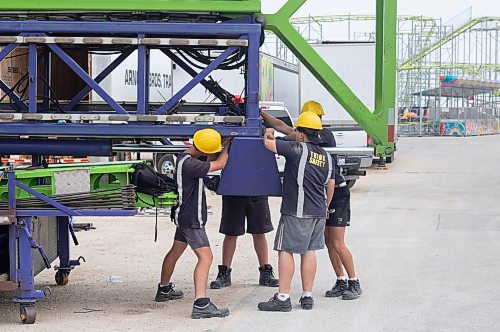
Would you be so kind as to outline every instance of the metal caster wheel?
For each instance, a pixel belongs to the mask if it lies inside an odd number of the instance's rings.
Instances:
[[[69,272],[61,271],[60,270],[56,272],[55,276],[55,280],[58,285],[65,285],[68,283],[69,279]]]
[[[23,324],[34,324],[37,316],[35,309],[32,305],[20,305],[20,320],[21,320]]]

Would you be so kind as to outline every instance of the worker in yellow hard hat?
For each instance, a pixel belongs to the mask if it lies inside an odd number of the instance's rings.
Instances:
[[[267,149],[286,158],[283,183],[283,193],[281,209],[281,216],[274,244],[274,250],[278,251],[279,281],[279,291],[270,301],[258,303],[258,308],[262,311],[292,311],[290,296],[291,283],[294,272],[294,259],[293,254],[301,254],[302,295],[299,301],[302,309],[309,310],[313,308],[314,302],[312,293],[317,264],[315,251],[324,248],[324,231],[328,207],[333,196],[334,188],[334,166],[331,156],[319,145],[322,141],[319,135],[323,128],[320,117],[313,112],[307,111],[299,116],[295,126],[296,131],[293,140],[275,140],[274,128],[267,129],[264,138],[264,144]]]
[[[189,244],[199,260],[194,271],[195,299],[193,306],[192,318],[226,317],[230,311],[226,308],[217,308],[206,295],[209,271],[213,258],[212,253],[205,229],[205,225],[207,221],[207,207],[203,181],[209,172],[218,171],[225,167],[228,159],[228,140],[221,144],[221,135],[213,129],[203,129],[195,133],[192,146],[178,156],[175,177],[178,187],[178,195],[179,205],[174,220],[177,227],[172,247],[165,257],[163,263],[160,282],[155,299],[158,303],[183,298],[183,293],[174,289],[171,279],[176,263]],[[207,158],[216,160],[212,161],[201,160]],[[218,157],[211,158],[220,151]]]
[[[350,225],[350,192],[345,179],[342,173],[342,169],[338,164],[338,160],[337,155],[332,154],[333,162],[335,166],[335,189],[333,199],[329,207],[329,215],[326,223],[325,232],[325,240],[328,250],[331,262],[337,277],[337,279],[333,287],[325,293],[326,297],[341,297],[345,300],[352,300],[358,298],[362,293],[359,280],[356,275],[353,258],[351,253],[345,243],[345,235],[346,227]],[[275,129],[283,134],[288,135],[286,139],[292,139],[296,133],[293,128],[282,121],[264,112],[260,112],[267,126]],[[301,116],[307,112],[311,112],[317,114],[320,118],[326,114],[321,104],[315,101],[309,101],[303,104],[301,111]],[[336,146],[335,138],[331,130],[325,128],[318,133],[322,141],[319,146],[327,148]],[[347,273],[349,280],[345,277],[344,268]],[[298,120],[296,125],[300,125]]]

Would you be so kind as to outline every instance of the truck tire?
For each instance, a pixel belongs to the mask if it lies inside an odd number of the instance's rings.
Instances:
[[[353,187],[356,182],[356,180],[347,180],[346,183],[347,183],[347,187],[350,189]]]
[[[156,168],[159,173],[164,174],[170,177],[174,177],[175,167],[175,163],[174,156],[171,154],[165,154],[160,156],[157,160]]]
[[[393,155],[386,157],[386,163],[390,163],[389,164],[393,162],[394,160],[394,153]]]

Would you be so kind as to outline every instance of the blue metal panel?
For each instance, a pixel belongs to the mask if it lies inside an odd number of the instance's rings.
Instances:
[[[205,128],[212,128],[216,130],[224,137],[231,136],[258,136],[262,133],[260,127],[247,127],[223,125],[216,125],[212,126],[202,125],[163,125],[115,124],[57,124],[25,124],[13,123],[11,124],[0,124],[0,135],[7,136],[17,136],[21,135],[71,137],[128,138],[150,138],[189,137],[193,136],[196,131]]]
[[[88,22],[66,21],[0,21],[0,32],[9,33],[23,33],[27,32],[34,33],[82,33],[87,35],[106,34],[124,34],[135,35],[140,34],[190,36],[219,36],[223,37],[238,36],[249,33],[260,33],[262,26],[258,24],[207,23],[182,23],[140,22]]]
[[[32,139],[28,140],[24,139],[14,139],[2,138],[0,141],[0,154],[14,154],[31,155],[35,154],[44,155],[60,155],[83,156],[112,156],[111,141],[99,140],[64,140],[42,139]]]
[[[282,191],[282,187],[276,161],[275,155],[264,147],[262,138],[235,138],[232,143],[229,153],[228,163],[224,169],[222,174],[217,193],[221,195],[248,196],[280,196]]]

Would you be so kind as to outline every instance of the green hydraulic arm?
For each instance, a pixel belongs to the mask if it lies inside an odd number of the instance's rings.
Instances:
[[[377,28],[376,49],[375,110],[369,110],[347,85],[330,67],[326,62],[298,32],[290,23],[291,16],[304,4],[306,0],[289,0],[284,7],[274,14],[265,15],[266,19],[266,28],[276,34],[328,91],[360,125],[370,136],[375,144],[375,155],[383,157],[392,156],[395,147],[394,142],[389,142],[388,123],[390,110],[395,110],[396,92],[396,40],[397,18],[397,0],[377,0],[377,14],[376,24]]]

